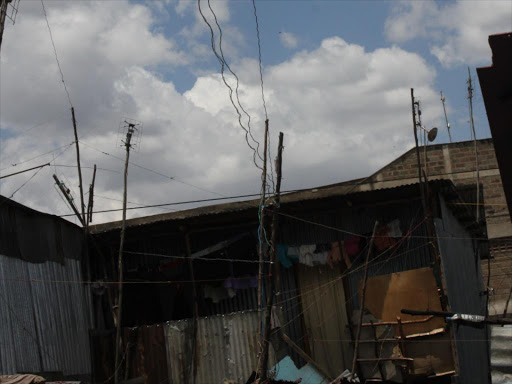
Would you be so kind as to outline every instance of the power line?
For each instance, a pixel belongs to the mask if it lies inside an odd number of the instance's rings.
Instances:
[[[64,145],[47,152],[40,154],[37,155],[27,160],[22,161],[17,163],[12,164],[9,166],[0,169],[0,172],[12,167],[16,167],[17,166],[31,161],[35,159],[43,156],[57,151],[65,147],[68,147],[74,144],[75,143],[74,141],[69,144]]]
[[[61,80],[63,84],[69,103],[71,108],[73,108],[73,105],[71,101],[70,95],[67,88],[64,78],[63,72],[61,68],[60,62],[58,57],[56,47],[54,42],[53,37],[47,15],[45,7],[43,0],[41,0],[42,7],[44,15],[47,25],[51,41],[53,48],[56,61],[61,76]]]
[[[248,117],[249,125],[250,123],[250,116],[243,108],[238,97],[238,78],[230,68],[223,57],[223,52],[220,45],[221,56],[217,51],[215,44],[215,35],[212,27],[206,18],[202,11],[200,2],[202,0],[198,0],[198,10],[204,21],[207,24],[210,31],[210,36],[212,50],[221,65],[221,76],[224,83],[229,91],[229,98],[238,116],[238,120],[240,127],[244,130],[246,142],[247,144],[253,152],[253,161],[256,167],[261,170],[262,168],[257,164],[256,155],[262,160],[258,150],[259,146],[259,142],[254,139],[250,130],[250,126],[247,129],[242,122],[242,115],[239,109],[236,105],[233,99],[233,88],[228,83],[224,74],[224,67],[226,66],[235,77],[237,84],[235,94],[237,97],[237,101],[240,107]],[[211,11],[214,17],[222,37],[222,33],[215,14],[208,1],[208,3]],[[249,143],[249,135],[256,144],[258,146],[255,148]]]
[[[16,193],[20,190],[36,176],[44,167],[40,167],[34,174],[19,187],[12,193],[10,197],[0,204],[0,206],[4,204],[8,199],[12,199]],[[49,164],[54,161],[60,156],[68,149],[72,146],[67,146],[67,148],[65,149],[50,162]]]
[[[164,174],[149,168],[136,164],[130,161],[129,164],[141,169],[145,170],[160,176],[167,179],[189,186],[202,191],[224,197],[224,195],[206,189],[192,184],[187,182],[182,181],[173,176],[173,177]],[[119,157],[106,152],[96,148],[91,145],[84,142],[80,141],[84,145],[105,155],[110,156],[124,162],[125,160]]]
[[[258,48],[258,57],[260,80],[262,101],[265,114],[265,119],[268,123],[268,113],[267,111],[264,90],[263,74],[262,65],[261,42],[260,36],[259,25],[255,0],[252,0],[253,7],[255,19],[257,40]],[[271,159],[270,164],[270,177],[272,184],[273,189],[275,192],[275,187],[273,171],[273,165]],[[270,134],[268,134],[268,139],[267,145],[269,158],[272,159],[271,151],[271,145]]]

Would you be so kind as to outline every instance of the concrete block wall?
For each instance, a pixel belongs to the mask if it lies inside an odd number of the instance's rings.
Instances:
[[[496,158],[492,139],[477,140],[480,177],[480,182],[482,186],[483,202],[485,206],[485,217],[491,253],[491,281],[490,285],[494,290],[495,295],[490,297],[489,308],[490,315],[502,314],[512,285],[512,225],[509,214]],[[431,145],[427,147],[428,176],[430,180],[439,179],[451,179],[456,186],[476,185],[476,167],[474,147],[474,141],[447,144]],[[375,187],[390,187],[405,184],[416,183],[418,179],[417,159],[415,148],[409,151],[382,169],[373,176],[371,184]],[[487,284],[487,260],[483,260],[484,284]],[[424,162],[424,149],[420,148],[421,161]],[[512,313],[512,302],[507,311]]]

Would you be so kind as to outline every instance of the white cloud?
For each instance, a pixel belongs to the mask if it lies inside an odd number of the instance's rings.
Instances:
[[[287,48],[296,48],[298,44],[298,40],[297,36],[289,32],[285,32],[283,30],[279,35],[281,43],[281,44]]]
[[[131,161],[178,179],[173,181],[130,165],[128,190],[129,202],[156,203],[214,197],[208,190],[224,195],[251,193],[259,191],[260,171],[256,169],[236,114],[228,98],[228,92],[217,73],[202,73],[191,89],[183,95],[157,71],[160,64],[174,69],[191,59],[173,40],[154,31],[151,13],[143,6],[120,1],[113,3],[67,3],[57,8],[48,7],[60,60],[76,110],[81,141],[123,159],[123,149],[115,147],[118,123],[123,115],[145,122],[140,151],[132,154]],[[367,175],[412,146],[410,107],[410,86],[423,98],[424,117],[441,118],[437,93],[431,88],[436,74],[420,56],[395,47],[367,51],[338,37],[324,40],[315,50],[298,52],[288,60],[264,69],[265,91],[272,135],[272,151],[275,155],[278,131],[285,132],[284,174],[283,189],[317,186]],[[4,135],[0,160],[1,168],[71,142],[73,137],[68,107],[56,67],[44,20],[35,9],[16,22],[16,40],[4,35],[0,93],[1,122]],[[244,58],[233,65],[241,80],[239,96],[249,114],[254,137],[260,139],[263,134],[263,116],[258,66],[254,59]],[[81,144],[82,164],[88,168],[97,163],[96,195],[121,199],[123,161],[103,154]],[[55,169],[46,167],[14,196],[18,201],[41,210],[57,214],[67,213],[68,209],[55,193],[51,176]],[[2,180],[0,193],[8,196],[32,175],[27,174]],[[57,174],[64,176],[76,192],[78,183],[75,168],[57,168]],[[97,197],[95,209],[118,208],[122,203]],[[73,166],[75,162],[73,147],[58,158],[58,164]],[[23,164],[28,167],[52,160],[51,154]],[[57,119],[22,136],[21,132],[39,122]],[[95,216],[95,222],[121,218],[119,213]],[[133,26],[125,34],[119,33],[127,18],[132,18]],[[130,211],[129,216],[157,213],[162,210]],[[88,185],[92,170],[85,168],[83,184]]]
[[[472,1],[458,0],[455,2],[445,3],[439,7],[435,2],[425,1],[418,1],[400,2],[396,4],[391,15],[386,21],[385,32],[387,37],[390,41],[398,43],[420,37],[431,39],[431,53],[445,66],[452,66],[462,64],[479,64],[490,63],[491,53],[488,43],[488,36],[497,33],[510,32],[512,28],[512,2],[499,0],[491,1]]]

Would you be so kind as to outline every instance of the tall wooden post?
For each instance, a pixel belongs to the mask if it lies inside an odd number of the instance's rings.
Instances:
[[[262,293],[262,287],[263,283],[262,279],[263,273],[263,264],[265,257],[266,242],[265,235],[265,217],[264,206],[266,198],[267,161],[267,152],[268,132],[269,122],[268,118],[265,122],[264,141],[264,151],[263,164],[262,177],[261,198],[258,210],[259,220],[259,229],[258,233],[259,241],[259,247],[258,252],[259,256],[258,275],[257,299],[258,313],[258,336],[260,343],[262,342],[261,329]]]
[[[84,196],[83,191],[82,175],[80,162],[80,158],[79,143],[78,139],[76,121],[75,116],[74,107],[71,108],[72,115],[72,119],[74,131],[76,149],[77,161],[78,172],[79,180],[80,200],[81,202],[81,212],[83,219],[83,223],[87,223],[85,212]]]
[[[119,276],[118,283],[117,321],[117,325],[115,345],[115,363],[114,370],[115,368],[114,378],[115,384],[119,384],[119,366],[122,362],[120,360],[120,353],[122,349],[120,345],[121,341],[122,311],[123,287],[123,253],[125,233],[126,221],[127,191],[127,180],[130,149],[130,145],[133,133],[135,128],[133,124],[129,124],[128,130],[125,143],[126,151],[126,157],[124,173],[124,182],[123,205],[122,222],[118,260],[118,272]]]
[[[274,294],[273,290],[274,286],[275,274],[276,269],[279,268],[278,262],[276,261],[279,217],[278,215],[280,206],[280,192],[282,173],[282,161],[283,139],[283,134],[281,131],[279,137],[278,153],[276,163],[276,173],[277,177],[276,184],[276,189],[273,207],[272,227],[270,267],[271,274],[267,290],[267,301],[266,306],[263,339],[263,343],[262,354],[258,362],[257,375],[260,379],[265,379],[267,370],[269,345],[269,338],[272,308]]]
[[[374,238],[376,230],[378,225],[378,221],[376,221],[373,230],[372,236],[370,241],[366,259],[362,291],[361,295],[360,308],[358,327],[357,329],[354,347],[354,351],[353,362],[352,366],[351,377],[354,378],[355,371],[356,367],[360,336],[364,310],[365,300],[366,286],[368,275],[368,271],[369,259],[372,252]]]

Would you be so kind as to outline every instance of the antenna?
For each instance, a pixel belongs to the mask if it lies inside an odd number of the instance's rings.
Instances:
[[[446,99],[442,92],[443,91],[440,91],[441,99],[443,107],[445,117],[446,125],[449,137],[450,143],[452,143],[452,139],[450,131],[450,125],[448,121],[447,114],[445,106],[445,101]]]
[[[475,161],[476,171],[477,192],[476,203],[477,201],[476,210],[476,220],[479,225],[480,223],[480,185],[479,164],[479,160],[478,155],[476,134],[474,125],[473,114],[472,100],[473,96],[473,89],[472,84],[471,73],[468,65],[468,81],[467,79],[468,89],[467,87],[468,93],[469,109],[470,125],[472,130],[472,134],[474,142]]]
[[[140,148],[140,144],[142,135],[143,126],[142,122],[126,117],[122,117],[121,121],[119,125],[117,141],[117,147],[125,148],[128,144],[131,150],[138,152]]]
[[[15,24],[16,18],[18,11],[20,0],[11,0],[11,2],[8,2],[8,7],[6,13],[6,17],[10,19],[12,22],[12,24]]]
[[[116,331],[115,348],[114,383],[119,384],[118,369],[122,361],[120,363],[120,352],[122,317],[123,289],[123,253],[126,223],[127,191],[127,180],[130,150],[139,150],[143,126],[142,122],[128,118],[123,118],[119,126],[119,133],[124,132],[126,135],[124,140],[120,139],[121,143],[126,149],[126,156],[124,174],[123,212],[122,217],[122,224],[120,238],[120,242],[118,258],[118,279],[119,283],[118,288],[118,292],[116,320]]]

